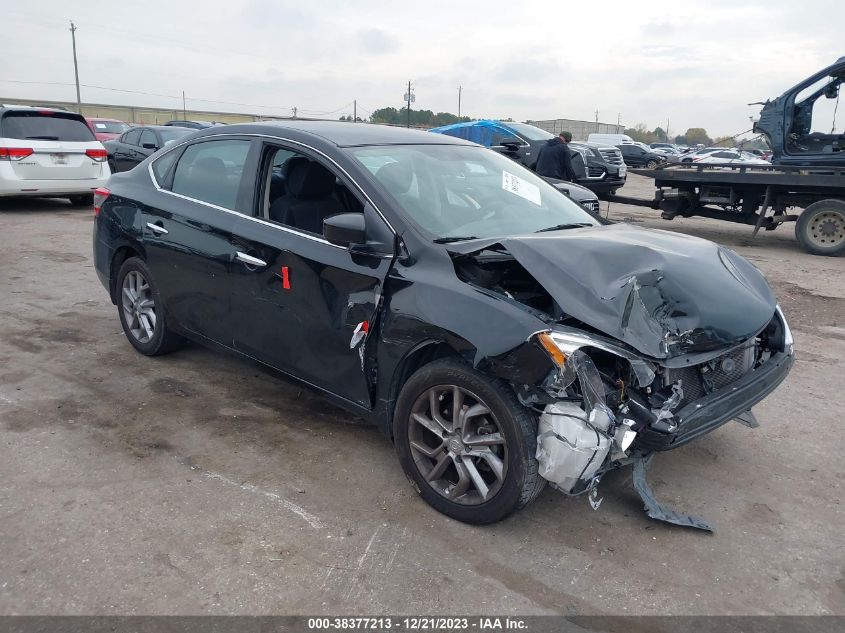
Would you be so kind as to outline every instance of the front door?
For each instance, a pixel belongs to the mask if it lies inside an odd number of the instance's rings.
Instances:
[[[372,378],[367,334],[375,327],[382,285],[392,262],[392,252],[362,254],[329,243],[315,230],[325,217],[339,213],[364,211],[369,230],[383,235],[387,227],[369,206],[366,210],[347,183],[334,174],[332,166],[286,148],[266,145],[254,217],[236,217],[232,234],[239,263],[233,270],[232,320],[236,323],[235,349],[347,400],[371,408]],[[320,177],[321,170],[332,171],[332,177]]]

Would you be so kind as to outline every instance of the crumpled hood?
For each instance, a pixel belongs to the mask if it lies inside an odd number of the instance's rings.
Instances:
[[[749,262],[732,251],[707,240],[661,230],[643,229],[624,224],[609,225],[485,241],[484,249],[499,243],[548,291],[564,312],[654,358],[666,358],[711,351],[742,342],[758,333],[771,319],[775,311],[776,299],[762,274]],[[481,250],[477,241],[461,243],[459,250],[466,254]]]

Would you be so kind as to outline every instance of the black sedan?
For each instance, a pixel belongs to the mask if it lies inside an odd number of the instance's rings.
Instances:
[[[129,172],[114,175],[95,197],[94,254],[96,272],[115,304],[126,338],[139,353],[153,356],[174,350],[186,339],[240,355],[317,390],[353,414],[376,424],[391,441],[414,488],[436,509],[463,522],[486,523],[499,520],[533,500],[547,481],[566,494],[593,497],[606,472],[633,463],[635,484],[654,517],[702,528],[702,522],[662,508],[647,488],[643,474],[651,456],[683,444],[735,418],[753,425],[752,408],[785,378],[793,361],[791,333],[770,289],[757,269],[733,252],[706,240],[622,224],[605,224],[524,167],[499,154],[459,139],[399,128],[336,122],[247,123],[199,132],[168,147]]]
[[[654,151],[646,146],[639,144],[626,143],[617,146],[621,152],[625,164],[631,167],[642,167],[655,168],[667,162],[667,157],[663,154]]]
[[[102,143],[107,150],[109,167],[113,173],[125,171],[131,169],[158,150],[192,132],[192,129],[177,127],[155,126],[138,126],[124,132],[119,138]]]

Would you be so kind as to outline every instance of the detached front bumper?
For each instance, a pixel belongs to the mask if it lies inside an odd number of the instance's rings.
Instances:
[[[794,362],[794,355],[784,352],[774,354],[764,363],[734,382],[699,399],[690,403],[674,414],[679,427],[674,433],[664,434],[648,428],[641,430],[633,447],[642,451],[664,451],[674,449],[703,435],[734,419],[739,415],[749,410],[774,390],[787,376]]]

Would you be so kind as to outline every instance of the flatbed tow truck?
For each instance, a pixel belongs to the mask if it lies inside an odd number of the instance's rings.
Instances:
[[[795,222],[796,236],[803,249],[812,254],[834,256],[845,254],[845,134],[835,134],[835,118],[830,134],[812,131],[819,96],[838,101],[840,85],[845,81],[845,56],[837,62],[801,82],[776,99],[765,102],[754,131],[766,136],[773,151],[772,165],[716,164],[699,165],[684,163],[656,169],[633,169],[632,172],[655,179],[656,192],[652,201],[615,195],[611,201],[660,209],[664,218],[700,216],[751,225],[755,236],[760,229],[772,230],[787,222]]]

